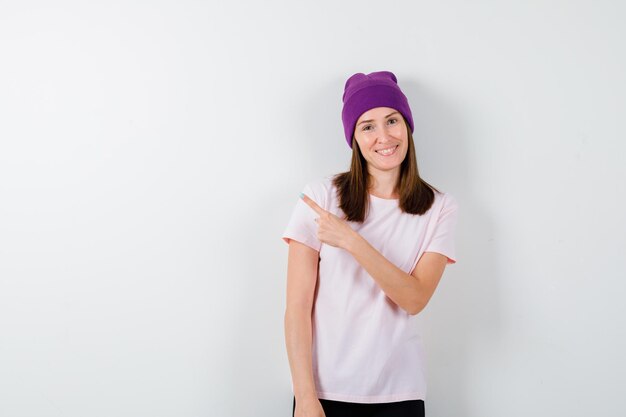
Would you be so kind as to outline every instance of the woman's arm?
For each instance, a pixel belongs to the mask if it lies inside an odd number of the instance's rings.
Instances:
[[[345,248],[356,259],[373,278],[389,298],[408,313],[412,315],[418,314],[427,304],[434,292],[446,267],[448,258],[441,254],[433,252],[425,252],[421,257],[412,274],[406,273],[387,259],[359,234],[355,231],[346,241]]]
[[[285,339],[296,402],[301,403],[311,400],[318,400],[312,372],[312,322],[311,318],[318,268],[319,252],[302,243],[291,239],[289,243],[285,322]]]

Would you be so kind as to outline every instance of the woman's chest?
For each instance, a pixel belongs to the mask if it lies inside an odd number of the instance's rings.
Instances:
[[[428,216],[413,215],[401,212],[397,207],[375,207],[370,209],[370,214],[364,223],[348,222],[349,226],[354,230],[375,249],[394,265],[408,273],[424,243],[428,224]],[[323,243],[320,252],[320,262],[347,270],[361,267],[352,254],[343,248],[337,248]],[[340,209],[335,208],[334,214],[341,217],[343,214]]]

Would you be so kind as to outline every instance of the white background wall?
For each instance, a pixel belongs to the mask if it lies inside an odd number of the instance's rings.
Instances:
[[[350,154],[339,119],[344,82],[353,72],[394,71],[412,106],[420,172],[427,181],[456,196],[461,206],[457,244],[458,264],[449,267],[423,317],[429,364],[427,416],[483,417],[623,415],[626,269],[625,177],[626,5],[618,1],[321,1],[210,2],[182,1],[0,2],[0,416],[291,416],[290,376],[283,335],[287,247],[280,237],[304,183],[348,168]]]

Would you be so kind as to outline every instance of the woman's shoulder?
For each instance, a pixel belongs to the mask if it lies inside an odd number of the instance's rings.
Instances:
[[[327,175],[314,178],[307,183],[304,188],[304,193],[308,195],[319,205],[327,210],[331,203],[331,199],[335,196],[335,187],[333,183],[333,175]]]
[[[452,193],[445,191],[434,191],[435,197],[435,203],[437,203],[432,205],[440,207],[439,211],[448,210],[457,210],[459,205],[458,201]]]
[[[326,193],[330,191],[334,188],[333,179],[333,175],[323,176],[317,177],[309,181],[305,186],[315,192]]]

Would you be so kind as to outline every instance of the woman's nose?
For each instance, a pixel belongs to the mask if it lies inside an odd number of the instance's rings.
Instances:
[[[389,141],[389,132],[386,130],[388,129],[382,129],[377,139],[377,141],[381,142],[385,142]]]

